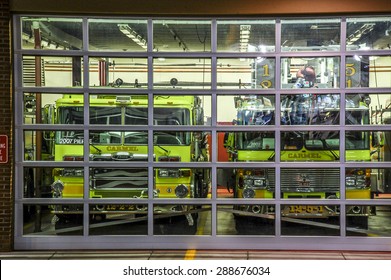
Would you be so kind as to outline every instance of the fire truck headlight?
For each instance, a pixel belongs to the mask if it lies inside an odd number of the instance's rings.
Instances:
[[[158,174],[159,177],[168,177],[169,175],[169,171],[166,169],[159,169]]]
[[[64,188],[64,183],[62,181],[58,180],[51,185],[51,186],[53,193],[53,197],[56,197],[57,198],[62,196],[62,192]]]
[[[175,195],[179,198],[183,198],[187,196],[189,192],[188,188],[183,184],[178,185],[175,189]]]
[[[264,180],[262,179],[255,179],[254,182],[254,186],[261,187],[262,187],[266,184],[264,184]]]
[[[83,169],[69,168],[65,168],[60,172],[59,172],[62,176],[77,177],[82,177],[84,175],[84,171]]]
[[[255,191],[251,188],[246,188],[243,190],[243,194],[242,194],[244,198],[251,198],[255,197]]]
[[[360,176],[347,176],[346,179],[346,186],[353,188],[365,188],[367,183],[364,175]]]
[[[159,169],[158,174],[159,177],[166,178],[178,178],[182,176],[181,171],[182,170],[176,169]]]
[[[355,178],[350,176],[349,176],[347,177],[346,178],[346,185],[351,187],[355,185]]]
[[[362,188],[366,187],[366,181],[364,176],[359,176],[356,181],[356,186],[360,188]]]

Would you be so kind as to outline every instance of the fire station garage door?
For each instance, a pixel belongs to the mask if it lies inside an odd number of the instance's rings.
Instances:
[[[14,15],[14,29],[16,162],[15,167],[15,249],[57,249],[182,248],[391,250],[391,114],[391,57],[386,45],[391,17],[280,18],[270,19],[110,18]]]

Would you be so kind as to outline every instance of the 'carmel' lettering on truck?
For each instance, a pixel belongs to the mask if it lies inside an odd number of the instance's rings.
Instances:
[[[107,146],[107,151],[138,151],[138,148],[136,147],[118,146]]]
[[[287,154],[288,158],[300,158],[315,159],[319,159],[321,158],[320,154],[314,153],[289,153]]]

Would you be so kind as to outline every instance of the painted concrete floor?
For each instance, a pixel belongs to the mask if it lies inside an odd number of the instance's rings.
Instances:
[[[53,260],[76,259],[95,260],[99,259],[104,260],[120,259],[125,260],[172,260],[174,259],[181,260],[260,260],[330,260],[391,260],[391,252],[372,252],[350,251],[279,251],[257,250],[144,250],[136,250],[94,251],[84,250],[82,251],[26,251],[0,252],[0,260]]]

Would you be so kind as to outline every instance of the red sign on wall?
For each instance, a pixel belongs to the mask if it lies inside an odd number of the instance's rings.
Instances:
[[[0,135],[0,164],[3,163],[7,163],[8,161],[8,136],[6,135]]]

